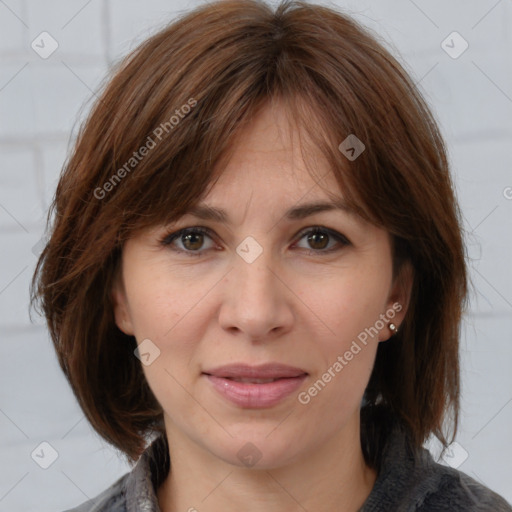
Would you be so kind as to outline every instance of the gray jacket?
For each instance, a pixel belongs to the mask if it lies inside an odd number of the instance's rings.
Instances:
[[[426,449],[413,453],[404,429],[396,422],[386,439],[378,459],[378,476],[373,489],[359,512],[512,512],[512,508],[503,498],[460,471],[436,463]],[[145,451],[131,472],[122,477],[104,492],[95,498],[68,512],[160,512],[155,491],[167,476],[170,467],[166,440],[160,437]]]

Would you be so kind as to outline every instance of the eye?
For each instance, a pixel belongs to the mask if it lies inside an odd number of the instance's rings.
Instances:
[[[350,241],[343,235],[335,231],[317,226],[315,226],[299,233],[300,240],[305,239],[309,247],[301,247],[307,250],[309,254],[329,253],[342,248],[345,246],[350,245]]]
[[[201,256],[207,251],[215,248],[211,231],[207,228],[197,226],[182,229],[166,235],[160,240],[160,244],[167,247],[170,247],[173,251],[191,256]],[[308,247],[301,247],[298,242],[293,246],[305,249],[308,255],[314,255],[325,254],[333,252],[351,244],[349,240],[343,235],[333,230],[318,226],[314,226],[302,231],[298,236],[300,240],[305,239]],[[205,240],[211,242],[205,244]]]
[[[177,252],[183,252],[193,256],[200,256],[205,251],[213,248],[213,241],[210,235],[210,229],[199,227],[193,227],[191,228],[185,228],[173,233],[166,235],[160,242],[161,245],[168,246],[172,246],[171,248]],[[208,246],[204,247],[205,242],[205,238],[209,239],[212,243]]]

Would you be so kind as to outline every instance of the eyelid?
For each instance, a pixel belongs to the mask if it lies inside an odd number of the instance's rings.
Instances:
[[[296,234],[294,238],[302,238],[306,233],[313,232],[324,232],[340,241],[343,241],[346,245],[351,244],[350,240],[344,235],[336,230],[319,225],[307,226],[309,227],[304,228]]]
[[[214,238],[213,233],[211,229],[203,226],[191,226],[177,229],[165,234],[161,239],[160,237],[159,243],[163,245],[169,245],[176,239],[185,234],[189,232],[195,232],[208,235],[213,239]]]

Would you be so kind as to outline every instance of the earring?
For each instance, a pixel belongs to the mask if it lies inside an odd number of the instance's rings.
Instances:
[[[389,327],[392,332],[392,335],[396,335],[398,331],[398,327],[393,323],[391,323],[390,322]]]

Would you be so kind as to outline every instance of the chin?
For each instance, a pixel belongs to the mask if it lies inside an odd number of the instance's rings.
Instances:
[[[229,430],[233,437],[224,437],[223,442],[217,442],[213,441],[209,448],[212,454],[227,463],[242,468],[268,470],[286,466],[300,456],[298,448],[303,451],[304,445],[297,442],[297,437],[284,429],[280,432],[275,427],[275,422],[271,428],[265,424],[259,429],[251,424],[250,430],[241,425],[236,429]],[[239,434],[234,430],[239,430]]]

